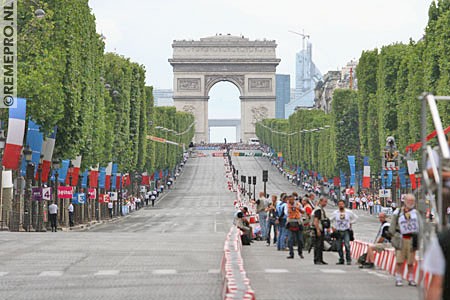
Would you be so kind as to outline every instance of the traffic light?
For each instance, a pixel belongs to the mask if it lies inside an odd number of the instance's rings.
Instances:
[[[268,180],[268,170],[263,170],[262,180],[263,182],[267,182]]]
[[[258,177],[254,176],[253,177],[253,185],[256,185],[256,178]]]
[[[251,185],[252,183],[251,176],[248,176],[248,184]]]
[[[246,183],[246,176],[242,175],[241,177],[241,181],[242,183]]]

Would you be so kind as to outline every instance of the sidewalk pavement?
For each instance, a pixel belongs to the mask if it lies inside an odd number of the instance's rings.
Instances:
[[[102,224],[115,223],[121,220],[123,220],[132,214],[137,211],[139,211],[137,210],[133,210],[132,212],[124,216],[114,216],[113,218],[101,220],[93,220],[87,223],[82,224],[78,224],[72,227],[58,227],[59,232],[60,231],[66,232],[73,231],[86,231],[96,227]],[[172,190],[176,189],[176,185],[173,185],[171,189],[166,189],[163,193],[163,194],[158,197],[155,202],[155,206],[167,196]],[[150,208],[151,208],[151,204],[148,205],[150,206],[143,206],[143,207],[139,209]]]

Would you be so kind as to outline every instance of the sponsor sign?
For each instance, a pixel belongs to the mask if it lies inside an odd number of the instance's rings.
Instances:
[[[86,200],[86,194],[84,193],[76,193],[73,195],[72,202],[74,204],[84,204]]]
[[[42,189],[38,187],[33,187],[32,190],[32,200],[35,201],[41,201],[42,199]]]
[[[58,189],[58,198],[65,199],[72,199],[73,194],[72,196],[73,191],[72,187],[68,186],[59,186]]]
[[[379,197],[388,198],[392,197],[391,196],[391,190],[389,189],[380,189],[379,192]]]
[[[113,201],[117,201],[118,199],[118,193],[116,192],[109,192],[110,200]]]
[[[99,197],[99,203],[106,203],[110,202],[110,198],[109,194],[100,194]]]
[[[90,188],[89,187],[88,192],[89,199],[96,199],[96,189],[94,188]]]

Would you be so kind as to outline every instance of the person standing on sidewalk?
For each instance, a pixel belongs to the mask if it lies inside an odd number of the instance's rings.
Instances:
[[[69,226],[72,227],[74,226],[74,207],[72,203],[72,199],[71,201],[70,199],[68,208],[69,218]]]
[[[405,197],[404,206],[398,209],[393,213],[389,232],[392,236],[391,241],[392,245],[396,250],[396,286],[402,286],[402,267],[404,262],[407,261],[408,275],[409,286],[416,286],[417,284],[414,280],[414,270],[413,266],[415,261],[415,253],[419,246],[419,233],[422,223],[419,212],[415,208],[415,196],[411,194],[407,194]]]
[[[56,232],[57,230],[57,219],[58,207],[55,201],[48,207],[49,212],[49,216],[51,225],[52,232]]]
[[[287,238],[286,222],[287,216],[285,215],[286,197],[286,193],[282,193],[280,196],[281,200],[282,201],[277,204],[277,209],[276,207],[279,223],[279,232],[277,244],[277,249],[278,251],[285,250],[286,248],[286,236]]]
[[[346,259],[347,265],[351,265],[350,244],[350,232],[352,224],[355,223],[357,218],[353,212],[345,208],[345,201],[339,200],[338,205],[339,209],[333,212],[330,220],[333,224],[333,230],[336,234],[338,245],[339,260],[336,264],[340,265],[344,265],[344,256],[342,244],[344,244],[346,255]]]
[[[277,197],[276,195],[272,195],[272,203],[270,203],[266,209],[267,215],[268,215],[267,228],[267,246],[270,246],[271,232],[273,227],[274,236],[273,239],[273,244],[276,244],[277,238],[278,225],[279,221],[278,221],[276,209]]]
[[[293,249],[294,245],[294,239],[297,243],[298,249],[298,254],[300,258],[304,258],[302,253],[303,247],[303,241],[302,232],[303,230],[301,222],[301,206],[299,202],[295,201],[295,196],[293,195],[288,196],[288,201],[285,210],[285,215],[287,215],[287,220],[286,225],[288,236],[289,256],[286,258],[290,259],[294,258],[294,253]]]
[[[256,204],[256,213],[258,214],[261,230],[262,240],[266,240],[267,238],[267,214],[266,209],[268,205],[268,202],[265,196],[265,192],[260,192],[259,195],[259,199],[255,201],[253,199],[252,203]]]
[[[321,197],[317,206],[313,213],[314,217],[314,222],[313,220],[315,235],[314,258],[314,264],[319,265],[325,265],[329,264],[322,260],[323,258],[324,240],[325,230],[330,227],[330,222],[326,215],[324,208],[326,207],[327,203],[327,197]]]
[[[108,207],[111,220],[113,216],[113,203],[114,202],[110,201],[108,203]]]
[[[302,216],[303,233],[304,243],[304,249],[308,250],[308,254],[311,250],[312,246],[312,235],[311,237],[312,232],[311,228],[312,222],[312,214],[313,210],[312,207],[309,202],[309,198],[305,197],[302,200],[303,210],[304,208],[304,213]]]

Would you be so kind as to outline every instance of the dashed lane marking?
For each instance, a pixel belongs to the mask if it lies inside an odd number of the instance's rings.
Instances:
[[[267,273],[289,273],[289,270],[285,269],[265,269],[264,271]]]
[[[394,277],[389,275],[383,274],[381,273],[376,271],[370,270],[364,270],[364,269],[361,271],[368,272],[366,273],[371,274],[384,279],[388,279],[389,280],[393,278]]]
[[[0,277],[7,275],[9,272],[0,272]]]
[[[220,273],[220,269],[209,269],[208,272],[208,274],[219,274]]]
[[[341,274],[346,273],[346,271],[338,269],[320,269],[321,272],[329,274]]]
[[[39,276],[43,276],[54,277],[62,276],[63,275],[63,271],[44,271],[40,273]]]
[[[118,275],[120,272],[120,270],[99,270],[98,272],[93,275],[96,276],[111,276]]]
[[[173,269],[159,269],[157,270],[153,270],[152,274],[153,273],[155,275],[170,275],[177,274],[177,270]]]

